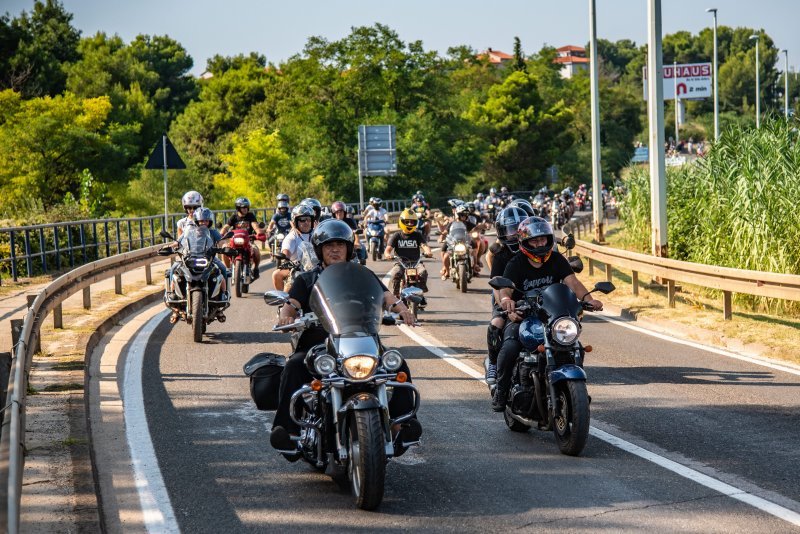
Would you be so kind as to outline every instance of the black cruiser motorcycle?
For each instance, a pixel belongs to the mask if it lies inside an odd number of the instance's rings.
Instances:
[[[488,282],[493,289],[511,288],[524,297],[516,303],[516,313],[524,317],[520,324],[518,336],[522,349],[515,364],[504,414],[505,421],[509,429],[516,432],[526,432],[534,426],[543,431],[553,431],[560,450],[563,454],[577,456],[582,452],[588,438],[590,422],[590,400],[586,385],[587,376],[583,368],[585,353],[592,350],[591,346],[583,346],[579,340],[583,311],[593,311],[589,303],[582,303],[568,286],[557,282],[543,289],[533,289],[526,292],[520,292],[508,278],[495,277]],[[592,290],[606,294],[616,289],[611,282],[598,282]]]
[[[315,380],[292,394],[290,410],[293,419],[302,428],[296,448],[307,462],[330,475],[341,485],[349,485],[357,506],[366,510],[376,509],[382,501],[387,461],[416,443],[400,443],[392,438],[391,427],[415,417],[421,398],[405,372],[399,371],[403,363],[402,355],[397,350],[387,350],[382,346],[378,333],[382,322],[383,290],[371,271],[352,261],[325,267],[313,287],[310,303],[312,312],[301,316],[292,324],[273,327],[275,331],[301,331],[313,325],[321,325],[329,334],[327,341],[308,350],[305,362]],[[410,389],[413,394],[414,406],[411,411],[394,418],[389,415],[389,398],[400,388]],[[288,294],[271,290],[264,297],[269,305],[282,305],[288,301]]]

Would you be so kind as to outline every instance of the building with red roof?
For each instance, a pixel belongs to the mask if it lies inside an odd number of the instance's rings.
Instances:
[[[510,61],[513,60],[513,56],[498,50],[494,50],[491,48],[489,48],[485,51],[480,53],[477,57],[480,59],[488,59],[489,63],[496,66],[500,66],[504,65]]]
[[[565,78],[570,78],[581,70],[588,71],[589,60],[586,56],[586,50],[582,47],[572,45],[568,45],[557,49],[557,56],[553,62],[561,65],[561,75]]]

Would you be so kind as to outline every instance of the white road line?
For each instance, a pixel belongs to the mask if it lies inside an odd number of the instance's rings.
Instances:
[[[622,450],[640,457],[690,480],[761,510],[773,516],[800,527],[800,514],[743,490],[735,487],[638,446],[592,426],[589,431],[591,435]],[[404,334],[427,350],[462,372],[485,383],[484,375],[462,361],[463,357],[449,350],[443,348],[442,344],[428,334],[424,334],[419,330],[401,324],[399,328]]]
[[[148,321],[137,334],[128,351],[124,372],[124,415],[127,440],[133,466],[135,483],[139,496],[146,529],[149,533],[180,532],[159,467],[149,431],[144,404],[142,382],[142,370],[145,350],[150,337],[157,326],[168,314],[170,310],[164,310]]]
[[[593,313],[592,315],[612,324],[632,330],[652,337],[702,350],[730,358],[748,362],[761,366],[800,376],[800,367],[787,362],[782,362],[768,358],[744,355],[718,348],[687,340],[684,340],[670,335],[657,332],[633,325],[608,314],[606,312]]]

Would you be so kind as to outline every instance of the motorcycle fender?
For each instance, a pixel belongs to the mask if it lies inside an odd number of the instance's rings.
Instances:
[[[587,381],[587,376],[584,370],[579,366],[568,364],[570,365],[565,365],[555,370],[550,373],[550,383],[555,384],[563,380],[582,381]]]
[[[341,421],[347,419],[343,415],[350,411],[357,411],[383,408],[378,398],[370,393],[363,392],[355,395],[346,400],[338,411],[340,415],[339,420]]]

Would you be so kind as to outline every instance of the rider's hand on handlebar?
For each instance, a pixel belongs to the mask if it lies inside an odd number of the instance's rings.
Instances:
[[[399,316],[403,321],[406,326],[415,326],[415,320],[413,315],[411,311],[407,308],[399,312]]]
[[[595,299],[591,299],[591,300],[585,302],[585,303],[591,310],[592,311],[602,311],[603,309],[603,303],[600,301]]]

